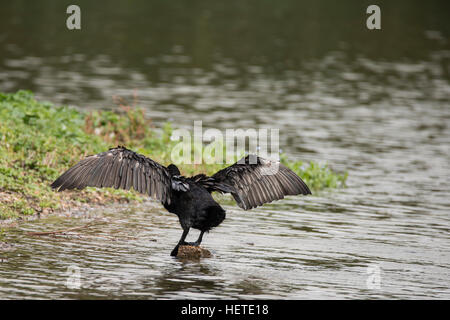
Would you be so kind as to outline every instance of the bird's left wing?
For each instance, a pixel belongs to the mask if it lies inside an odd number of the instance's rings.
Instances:
[[[137,191],[148,195],[162,202],[170,202],[170,198],[171,178],[167,168],[149,158],[125,148],[119,146],[108,151],[87,157],[79,162],[69,169],[53,182],[51,187],[60,191],[68,189],[82,189],[88,186],[95,187],[110,187],[128,190],[132,187]]]

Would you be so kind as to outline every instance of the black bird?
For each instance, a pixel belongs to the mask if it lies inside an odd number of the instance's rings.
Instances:
[[[225,219],[225,211],[211,196],[211,192],[231,193],[238,205],[246,211],[266,203],[283,198],[287,195],[311,194],[307,185],[292,171],[280,163],[268,160],[252,155],[245,157],[233,165],[219,171],[210,177],[203,174],[187,177],[182,176],[176,165],[170,164],[167,168],[149,158],[120,146],[98,154],[86,157],[68,170],[52,183],[51,187],[60,191],[68,189],[82,189],[88,186],[95,187],[114,187],[128,190],[132,187],[137,191],[160,201],[168,211],[178,216],[183,232],[177,246],[172,250],[171,255],[176,256],[180,245],[191,245],[198,246],[201,242],[204,233],[217,226]],[[201,231],[198,240],[192,243],[184,242],[191,227]]]

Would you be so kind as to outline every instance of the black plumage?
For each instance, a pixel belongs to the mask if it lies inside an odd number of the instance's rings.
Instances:
[[[53,182],[51,187],[60,191],[68,189],[82,189],[88,186],[97,187],[108,187],[119,188],[128,190],[132,188],[161,202],[168,211],[177,215],[183,230],[183,234],[177,245],[172,251],[171,255],[176,256],[178,251],[178,247],[185,244],[200,245],[204,233],[219,225],[225,218],[225,211],[211,196],[211,192],[230,193],[241,208],[248,210],[272,201],[282,199],[285,195],[311,194],[307,185],[292,171],[278,162],[268,160],[252,155],[245,157],[236,163],[219,171],[210,177],[203,174],[187,177],[182,176],[178,168],[172,164],[167,167],[163,166],[149,158],[120,146],[107,151],[87,157],[69,169]],[[197,241],[193,243],[188,243],[184,241],[191,228],[200,229],[200,235]]]

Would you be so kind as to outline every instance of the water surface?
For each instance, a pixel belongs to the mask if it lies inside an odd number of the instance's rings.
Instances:
[[[204,246],[212,251],[214,257],[197,261],[179,261],[168,256],[182,232],[176,218],[154,202],[131,206],[109,207],[82,214],[78,218],[41,220],[23,223],[7,232],[2,241],[13,243],[12,249],[0,253],[0,298],[28,298],[331,298],[450,298],[450,292],[450,169],[450,110],[448,1],[382,3],[382,30],[377,33],[365,30],[365,1],[349,2],[345,6],[329,1],[286,1],[273,3],[268,1],[232,1],[225,4],[196,1],[189,5],[176,1],[135,1],[133,8],[115,0],[108,6],[80,1],[84,19],[81,32],[68,32],[65,28],[65,6],[46,1],[39,2],[39,6],[23,1],[8,2],[0,13],[0,91],[33,90],[39,98],[84,109],[116,108],[112,96],[121,96],[131,104],[136,100],[157,127],[169,119],[179,126],[191,128],[194,120],[202,120],[204,128],[280,128],[281,147],[291,158],[327,162],[337,171],[349,171],[348,186],[344,189],[322,191],[307,197],[293,197],[246,212],[226,202],[227,220],[205,237]],[[56,237],[30,237],[25,232],[50,230],[83,225],[93,219],[105,219],[108,223]],[[67,287],[68,268],[80,270],[81,289]],[[379,286],[370,281],[374,270],[379,272]]]

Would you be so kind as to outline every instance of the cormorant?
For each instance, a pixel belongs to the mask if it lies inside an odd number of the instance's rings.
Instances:
[[[172,164],[165,167],[149,158],[120,146],[107,151],[87,157],[69,169],[53,182],[51,187],[60,191],[68,189],[82,189],[88,186],[97,187],[111,187],[128,190],[132,187],[137,191],[160,201],[168,211],[177,215],[183,231],[182,235],[176,247],[172,250],[171,255],[176,256],[180,245],[191,245],[198,246],[201,242],[204,233],[217,226],[225,219],[225,211],[211,196],[211,192],[231,193],[238,205],[246,211],[266,203],[283,198],[287,195],[311,194],[310,189],[295,173],[280,163],[269,160],[253,155],[249,155],[232,165],[219,171],[210,177],[203,174],[187,177],[182,176],[176,165]],[[198,240],[192,243],[184,242],[191,227],[201,231]]]

